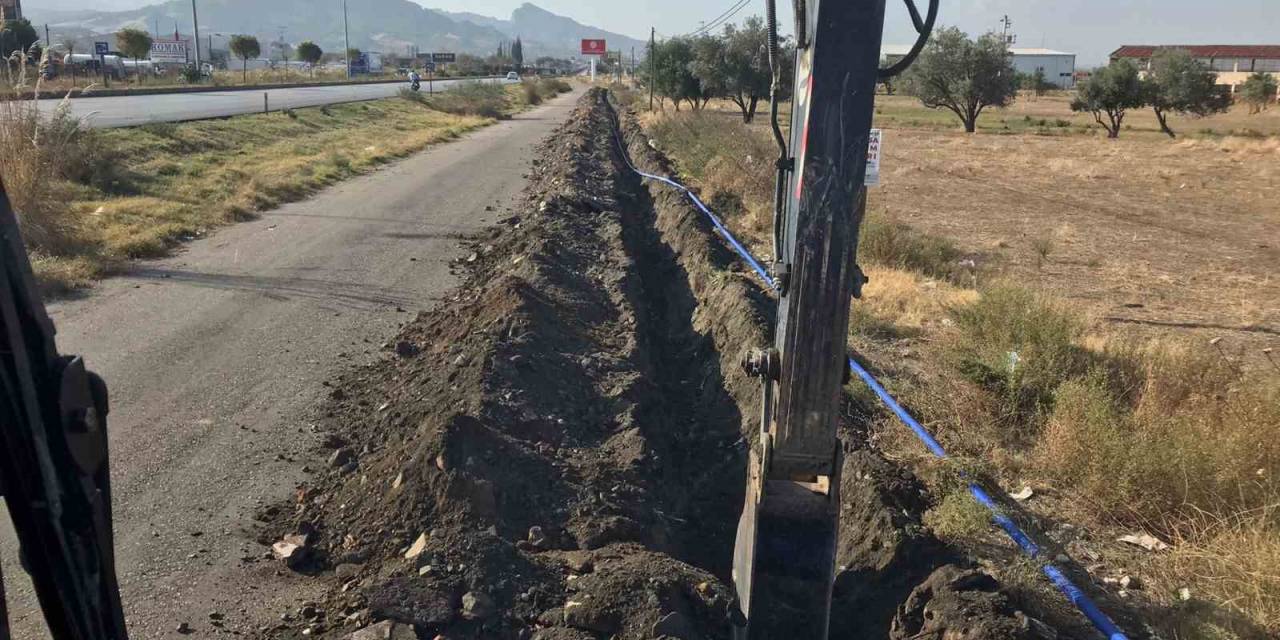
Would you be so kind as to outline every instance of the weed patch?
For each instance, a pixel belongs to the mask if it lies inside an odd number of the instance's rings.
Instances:
[[[131,129],[85,130],[63,112],[41,121],[33,104],[0,101],[0,151],[6,159],[0,171],[20,213],[38,277],[48,287],[59,289],[86,285],[120,259],[163,256],[174,243],[193,238],[218,225],[252,216],[254,212],[303,198],[325,186],[485,123],[482,118],[457,116],[392,100],[365,104],[337,105],[321,109],[297,109],[289,117],[267,114],[179,124],[155,124]]]

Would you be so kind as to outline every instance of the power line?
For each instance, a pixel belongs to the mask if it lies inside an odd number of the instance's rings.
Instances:
[[[741,0],[733,5],[728,9],[708,23],[686,35],[689,36],[695,36],[707,33],[723,24],[733,17],[749,4],[751,0]]]
[[[695,31],[692,35],[700,35],[709,33],[720,26],[726,23],[730,20],[750,3],[750,0],[743,0],[725,14]]]

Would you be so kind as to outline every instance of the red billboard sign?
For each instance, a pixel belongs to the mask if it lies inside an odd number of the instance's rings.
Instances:
[[[607,49],[606,44],[606,40],[602,39],[583,39],[581,45],[581,51],[583,55],[602,55],[606,53]]]

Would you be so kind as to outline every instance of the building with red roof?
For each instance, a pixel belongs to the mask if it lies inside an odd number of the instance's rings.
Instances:
[[[1269,73],[1280,79],[1280,45],[1124,45],[1111,54],[1110,60],[1129,59],[1135,62],[1141,71],[1149,71],[1152,59],[1157,52],[1164,50],[1184,50],[1218,74],[1218,84],[1236,87],[1244,83],[1248,76],[1258,72]]]

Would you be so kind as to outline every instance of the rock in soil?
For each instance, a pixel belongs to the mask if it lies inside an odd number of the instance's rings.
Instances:
[[[1014,640],[1031,640],[1040,636],[1031,629],[1026,618],[1011,606],[996,580],[988,574],[974,570],[964,570],[952,564],[939,569],[922,584],[914,589],[907,601],[900,607],[889,636],[890,640],[917,640],[921,638],[944,638],[948,640],[984,640],[994,638]]]

